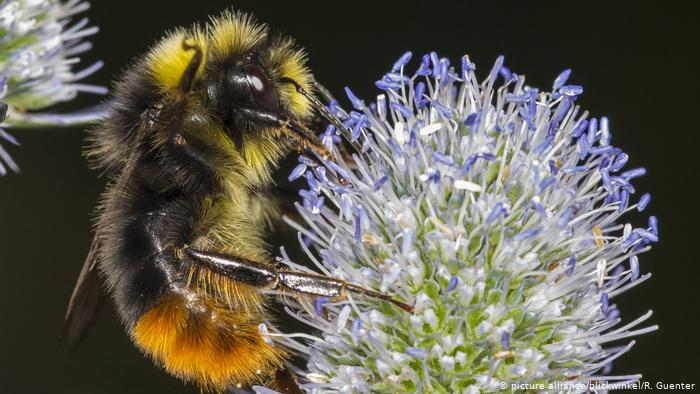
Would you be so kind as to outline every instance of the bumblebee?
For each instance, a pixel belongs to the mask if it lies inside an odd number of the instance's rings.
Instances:
[[[274,289],[288,294],[342,298],[348,292],[379,298],[410,311],[410,307],[385,295],[331,277],[295,271],[275,263],[264,244],[265,222],[275,214],[275,204],[270,199],[271,173],[280,159],[293,150],[308,150],[322,159],[334,160],[309,126],[315,112],[343,128],[313,94],[315,82],[305,63],[305,55],[290,38],[274,34],[245,13],[225,12],[205,26],[174,30],[128,68],[116,84],[105,121],[89,131],[87,155],[94,166],[110,174],[110,181],[98,209],[98,219],[93,241],[69,303],[63,338],[71,345],[77,344],[86,332],[98,308],[102,287],[109,293],[126,330],[136,347],[174,376],[196,383],[204,391],[219,391],[263,383],[288,394],[302,392],[288,367],[289,351],[261,336],[259,325],[269,319],[267,290]]]

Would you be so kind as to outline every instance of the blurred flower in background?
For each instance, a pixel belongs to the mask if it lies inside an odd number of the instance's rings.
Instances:
[[[298,208],[306,223],[289,222],[298,229],[308,256],[325,274],[389,294],[416,307],[413,314],[376,299],[349,296],[345,301],[322,299],[287,310],[293,316],[316,330],[317,337],[306,343],[272,332],[308,358],[305,388],[312,392],[410,392],[473,393],[509,390],[515,382],[548,383],[626,382],[640,379],[639,374],[609,376],[612,362],[635,345],[631,337],[656,330],[657,326],[642,326],[652,313],[624,319],[613,301],[622,293],[651,277],[640,273],[639,256],[658,240],[658,221],[652,215],[645,226],[636,228],[626,220],[630,213],[644,211],[650,201],[649,193],[639,196],[631,181],[645,173],[643,168],[626,169],[628,155],[612,144],[609,120],[592,118],[575,103],[583,88],[568,83],[569,69],[557,76],[550,93],[525,85],[525,78],[506,69],[500,56],[485,80],[478,82],[474,64],[465,56],[457,67],[434,53],[423,56],[414,74],[404,73],[412,54],[406,53],[376,85],[383,92],[369,105],[346,89],[354,110],[346,112],[333,102],[329,108],[343,121],[350,139],[359,150],[346,160],[321,166],[303,156],[289,179],[305,177],[308,187]],[[331,125],[322,137],[328,148],[338,150],[339,131]],[[297,269],[304,269],[285,258],[281,260]]]
[[[99,109],[92,109],[64,114],[36,112],[58,103],[71,100],[80,92],[103,94],[107,93],[107,88],[78,82],[103,67],[101,61],[76,71],[75,69],[80,61],[78,56],[91,48],[91,43],[82,39],[98,32],[98,27],[89,27],[87,18],[75,20],[76,15],[88,9],[89,3],[78,0],[59,1],[55,0],[23,0],[11,1],[5,0],[0,2],[0,116],[1,125],[0,132],[0,142],[18,145],[17,140],[3,128],[10,127],[42,127],[85,123],[98,119],[100,115]],[[0,174],[5,174],[8,168],[16,172],[20,169],[0,143]]]

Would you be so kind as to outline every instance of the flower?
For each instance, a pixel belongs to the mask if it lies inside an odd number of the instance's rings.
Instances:
[[[79,71],[74,71],[72,67],[80,61],[77,56],[89,50],[92,45],[82,39],[98,32],[98,27],[89,27],[86,17],[73,23],[73,17],[89,8],[89,3],[78,0],[70,0],[63,2],[56,0],[19,0],[0,2],[0,102],[2,106],[1,126],[30,127],[73,124],[89,122],[100,117],[100,110],[91,110],[67,114],[53,114],[30,112],[46,108],[57,103],[72,100],[79,91],[105,95],[107,88],[77,82],[102,68],[102,62],[97,62]],[[17,173],[18,167],[4,148],[0,144],[0,175],[6,173],[6,166]],[[0,139],[15,145],[17,141],[5,131],[0,128]]]
[[[369,105],[346,89],[354,110],[346,112],[333,102],[329,108],[342,120],[354,145],[361,148],[351,157],[322,165],[303,157],[293,176],[305,176],[309,189],[301,192],[303,203],[297,206],[305,224],[290,222],[312,246],[301,245],[322,272],[414,304],[414,313],[408,313],[384,301],[349,294],[345,301],[317,300],[312,307],[303,301],[288,312],[317,331],[316,339],[305,344],[288,337],[283,341],[308,357],[304,388],[311,392],[463,392],[500,391],[517,382],[621,382],[638,380],[642,375],[606,376],[612,361],[629,351],[635,341],[628,338],[656,330],[658,326],[639,327],[652,313],[623,322],[614,298],[651,277],[640,273],[638,256],[658,240],[657,218],[650,216],[647,227],[635,228],[624,220],[634,211],[644,211],[651,199],[647,193],[636,199],[633,179],[645,174],[644,168],[626,169],[627,154],[612,144],[608,119],[591,118],[575,104],[583,88],[568,83],[569,69],[557,76],[550,93],[525,85],[525,78],[506,69],[500,56],[484,81],[478,82],[474,65],[466,55],[457,68],[433,52],[422,57],[415,74],[404,72],[412,54],[404,54],[375,86],[384,91]],[[338,154],[337,130],[330,125],[322,140]],[[292,264],[283,252],[283,263]]]

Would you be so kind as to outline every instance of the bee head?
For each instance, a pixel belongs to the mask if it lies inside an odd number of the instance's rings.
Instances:
[[[321,151],[323,147],[316,135],[305,126],[311,118],[312,104],[299,90],[311,92],[313,79],[306,65],[305,56],[290,37],[270,34],[266,26],[255,22],[251,16],[228,11],[212,19],[204,26],[177,29],[158,42],[146,55],[135,62],[116,83],[107,119],[90,133],[87,154],[95,167],[113,171],[119,170],[137,154],[157,172],[170,171],[163,179],[182,177],[193,180],[208,179],[200,174],[211,174],[211,179],[233,185],[259,186],[270,182],[272,168],[292,148]]]
[[[306,66],[305,55],[289,37],[271,36],[266,25],[256,23],[250,15],[226,11],[219,17],[213,18],[205,28],[196,27],[186,30],[178,30],[162,41],[149,58],[149,67],[154,82],[163,93],[172,93],[184,90],[200,99],[200,105],[218,118],[231,136],[239,140],[247,133],[266,130],[265,125],[256,124],[256,120],[250,117],[251,110],[304,121],[311,115],[310,103],[285,80],[292,80],[310,91],[311,75]],[[201,57],[192,71],[193,58],[197,56]]]
[[[230,119],[235,113],[238,108],[259,109],[276,113],[280,110],[280,100],[277,86],[272,82],[260,60],[258,52],[251,52],[238,61],[227,62],[215,65],[217,69],[208,75],[206,82],[206,96],[208,100],[214,107],[219,116]]]

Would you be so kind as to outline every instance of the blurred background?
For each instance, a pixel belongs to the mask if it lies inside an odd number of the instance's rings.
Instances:
[[[652,279],[615,300],[627,322],[653,308],[653,323],[662,326],[657,332],[640,337],[633,350],[615,363],[613,374],[644,373],[644,381],[698,382],[698,312],[700,308],[699,263],[693,243],[699,238],[698,213],[694,205],[698,150],[698,58],[700,3],[696,2],[579,2],[467,2],[355,1],[349,2],[193,1],[95,1],[85,15],[102,30],[92,41],[96,47],[84,56],[84,65],[101,58],[107,65],[87,81],[106,86],[132,59],[147,49],[168,29],[206,19],[229,6],[255,13],[259,19],[296,38],[307,50],[317,78],[339,97],[347,84],[359,96],[369,100],[377,94],[374,83],[406,49],[418,55],[433,49],[457,62],[467,52],[483,78],[499,54],[505,55],[506,65],[517,74],[525,74],[530,85],[548,89],[560,71],[572,67],[571,83],[585,86],[578,103],[595,116],[608,115],[615,144],[630,154],[632,167],[645,166],[649,173],[637,182],[639,192],[651,191],[653,199],[648,212],[659,217],[662,241],[640,259],[643,272],[653,271]],[[104,308],[91,334],[76,354],[69,354],[58,343],[66,304],[90,243],[92,212],[106,181],[88,168],[81,154],[84,132],[78,129],[14,131],[22,147],[8,147],[23,173],[0,178],[0,310],[0,393],[197,393],[195,386],[185,386],[159,370],[130,344],[109,304]],[[96,103],[100,98],[86,95],[57,111]]]

